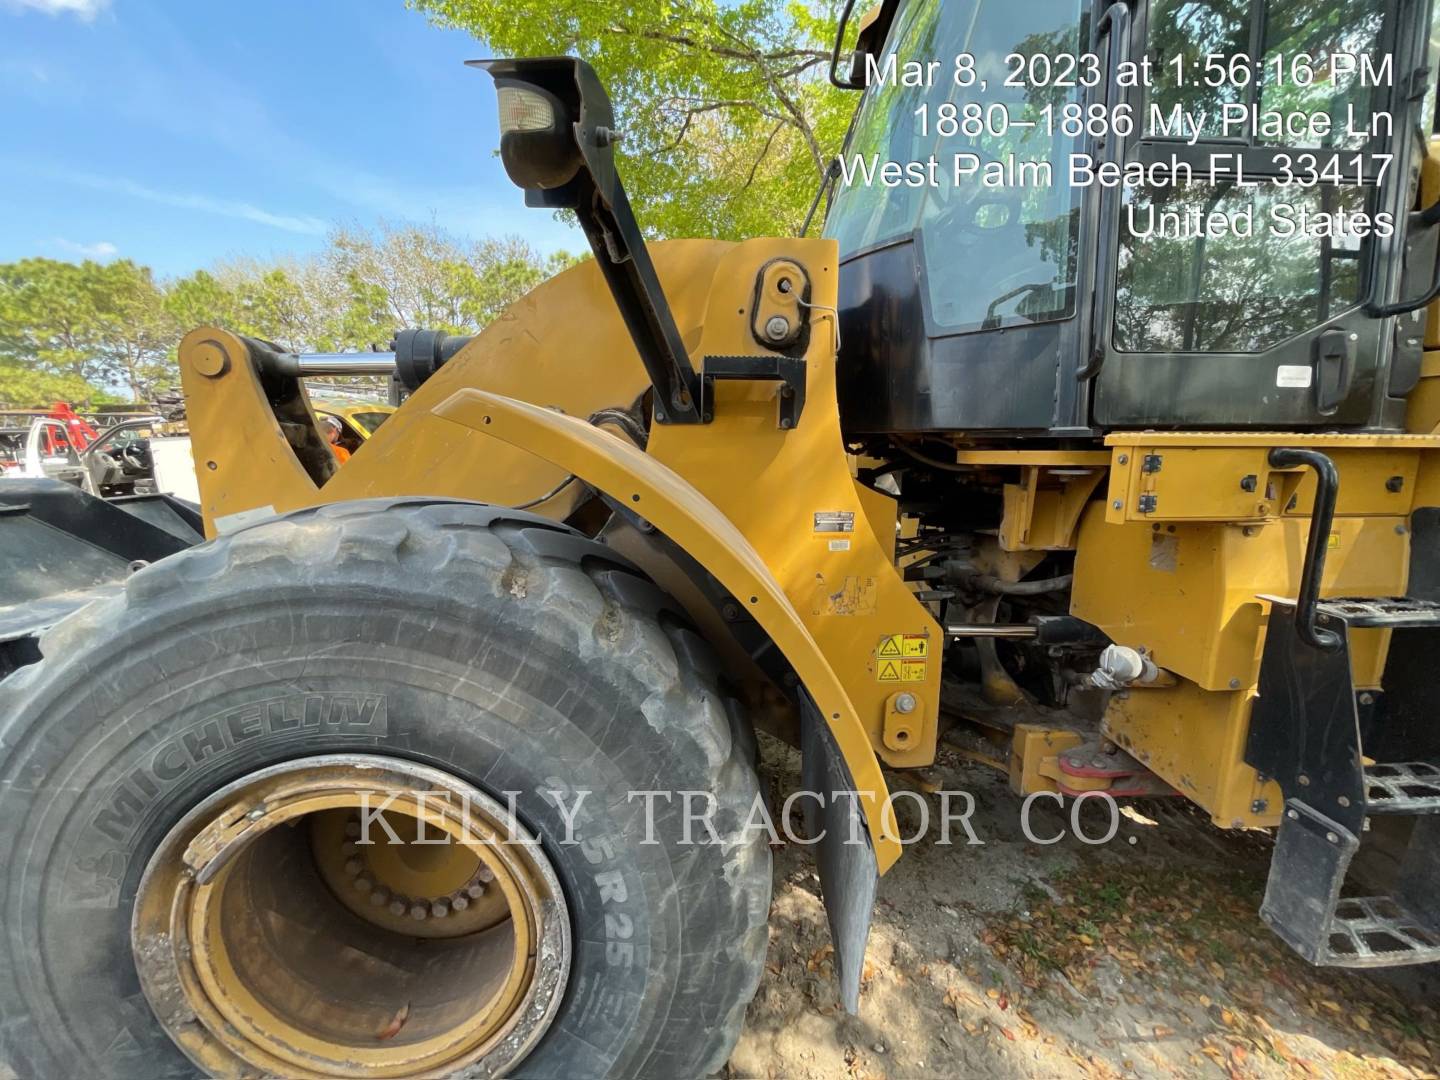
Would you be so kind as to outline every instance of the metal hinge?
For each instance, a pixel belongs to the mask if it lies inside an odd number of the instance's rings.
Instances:
[[[1155,493],[1144,493],[1139,496],[1138,503],[1138,511],[1142,514],[1150,514],[1155,512],[1158,506],[1158,495]]]
[[[1158,473],[1162,469],[1163,457],[1159,454],[1146,454],[1143,458],[1141,466],[1141,472],[1148,474]]]

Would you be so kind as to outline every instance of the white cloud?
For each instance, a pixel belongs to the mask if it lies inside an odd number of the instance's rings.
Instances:
[[[285,231],[309,235],[321,235],[327,231],[329,225],[324,220],[308,215],[295,215],[276,213],[246,202],[218,198],[196,193],[162,191],[127,180],[65,170],[47,170],[39,170],[52,179],[96,190],[108,191],[159,204],[248,221]]]
[[[116,245],[107,241],[101,241],[90,244],[79,243],[63,238],[57,238],[54,242],[56,246],[64,250],[88,259],[104,261],[112,258],[118,254],[118,249]]]
[[[0,0],[0,6],[8,10],[17,11],[34,10],[51,16],[66,15],[73,15],[85,21],[93,20],[100,12],[108,7],[110,0]]]

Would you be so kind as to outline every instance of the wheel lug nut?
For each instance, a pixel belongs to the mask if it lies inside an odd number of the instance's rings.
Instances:
[[[390,900],[390,894],[387,888],[381,886],[370,893],[370,903],[377,907],[385,905]]]
[[[444,901],[434,901],[430,907],[430,915],[436,918],[445,918],[449,913],[450,909],[448,904]]]
[[[357,838],[361,835],[361,826],[359,820],[353,820],[346,823],[345,830],[346,836],[352,839]]]
[[[351,856],[358,854],[359,845],[352,840],[347,840],[342,846],[341,850],[344,855]]]
[[[487,883],[494,880],[495,876],[494,871],[487,866],[482,864],[477,870],[476,875],[481,883]]]
[[[477,899],[483,896],[485,890],[483,884],[471,884],[465,888],[465,894],[472,899]]]
[[[402,899],[396,898],[390,902],[388,910],[393,914],[397,916],[403,915],[406,910],[406,904]]]
[[[416,903],[410,907],[410,916],[417,921],[423,921],[427,916],[428,912],[426,906],[420,903]]]
[[[345,864],[345,872],[352,877],[358,875],[364,867],[362,860],[358,858],[351,858]]]
[[[452,898],[450,902],[452,908],[456,911],[463,911],[468,908],[470,901],[463,893]]]
[[[353,884],[355,889],[362,893],[367,893],[373,888],[374,884],[373,880],[367,875],[363,874],[355,878]]]

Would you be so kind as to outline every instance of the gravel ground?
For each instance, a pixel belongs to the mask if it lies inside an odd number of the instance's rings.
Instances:
[[[914,845],[880,884],[858,1017],[846,1017],[838,1002],[823,906],[811,854],[796,845],[778,849],[767,970],[725,1074],[732,1077],[1314,1077],[1435,1077],[1440,1058],[1440,978],[1421,968],[1384,983],[1362,974],[1312,969],[1282,945],[1257,917],[1270,847],[1265,834],[1223,832],[1179,800],[1153,800],[1128,806],[1114,841],[1090,847],[1071,837],[1048,847],[1028,841],[1020,827],[1020,802],[997,773],[946,754],[924,782],[973,793],[978,806],[972,821],[984,846],[968,846],[957,828],[948,847],[935,834]],[[799,786],[797,754],[765,738],[761,776],[778,796]],[[1054,836],[1068,825],[1068,814],[1040,799],[1031,817],[1035,836]],[[1094,836],[1103,835],[1107,819],[1087,805],[1083,823]],[[919,810],[901,802],[900,824],[912,828]],[[916,778],[891,776],[892,786],[915,785]]]

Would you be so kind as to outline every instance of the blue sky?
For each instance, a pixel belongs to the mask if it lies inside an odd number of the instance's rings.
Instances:
[[[232,257],[304,254],[321,246],[332,223],[372,225],[381,220],[433,222],[463,237],[520,234],[542,251],[585,249],[584,237],[541,210],[528,210],[499,165],[494,93],[488,76],[461,63],[486,54],[485,47],[465,33],[438,29],[396,0],[0,0],[0,261],[39,255],[64,259],[129,257],[171,277]]]

